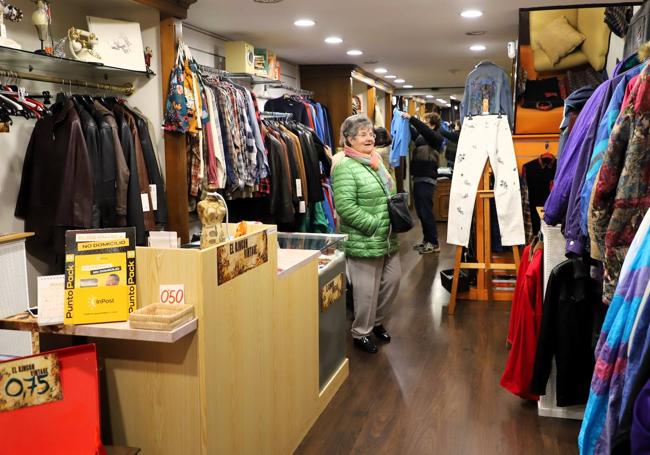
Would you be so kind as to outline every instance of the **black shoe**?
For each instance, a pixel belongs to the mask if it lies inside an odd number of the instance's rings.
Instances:
[[[368,336],[360,338],[356,338],[353,340],[356,347],[364,351],[372,354],[376,354],[378,352],[378,348]]]
[[[391,336],[383,326],[384,325],[379,325],[374,327],[373,332],[376,338],[381,341],[388,343],[390,343],[391,339]]]

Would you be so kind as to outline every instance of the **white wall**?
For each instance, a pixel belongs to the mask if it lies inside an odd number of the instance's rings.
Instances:
[[[161,80],[169,76],[160,75],[159,11],[130,2],[68,0],[64,2],[53,2],[53,33],[56,38],[63,37],[71,26],[87,30],[86,15],[140,22],[143,38],[143,45],[153,49],[152,69],[159,75],[143,82],[137,86],[137,92],[128,99],[132,106],[137,107],[148,117],[156,129],[150,133],[156,146],[160,163],[164,170],[164,150],[162,144],[162,129],[157,127],[162,123],[162,91]],[[0,162],[0,232],[24,232],[24,223],[13,216],[18,191],[20,183],[24,156],[35,121],[15,118],[10,133],[0,133],[0,148],[2,155]],[[35,50],[40,46],[35,29],[31,23],[31,12],[35,10],[35,5],[29,0],[16,0],[11,3],[24,10],[25,19],[19,24],[7,23],[8,37],[19,42],[25,50]],[[36,275],[47,273],[47,268],[32,257],[28,257],[28,266],[30,298],[35,303]],[[28,92],[39,93],[44,90],[50,90],[53,94],[61,90],[60,86],[30,81],[20,81],[19,85],[26,87]],[[82,93],[83,88],[73,88],[73,92]]]
[[[608,76],[612,76],[614,70],[619,61],[626,57],[623,55],[624,47],[624,39],[617,36],[613,33],[611,33],[610,42],[609,52],[607,58],[606,68]]]

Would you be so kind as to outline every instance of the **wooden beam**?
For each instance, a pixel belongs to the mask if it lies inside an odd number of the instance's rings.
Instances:
[[[376,95],[376,88],[369,86],[367,90],[367,116],[372,120],[374,125],[375,117],[375,108],[377,96]]]
[[[183,243],[187,243],[189,238],[188,192],[187,171],[187,151],[185,135],[164,132],[165,152],[166,185],[168,208],[168,229],[177,233]],[[175,63],[178,41],[182,38],[181,23],[178,19],[169,18],[161,21],[160,28],[161,50],[161,68],[163,80],[163,111],[168,92],[168,77]]]
[[[136,2],[155,9],[159,10],[160,12],[161,19],[173,18],[182,19],[187,19],[187,12],[190,6],[198,0],[133,0]]]

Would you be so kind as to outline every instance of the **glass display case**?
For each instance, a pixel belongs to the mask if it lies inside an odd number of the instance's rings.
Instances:
[[[278,241],[280,249],[317,250],[321,252],[319,259],[319,380],[321,391],[346,358],[346,335],[347,331],[346,310],[346,267],[345,256],[342,249],[342,242],[347,239],[347,235],[329,234],[291,233],[278,233]]]

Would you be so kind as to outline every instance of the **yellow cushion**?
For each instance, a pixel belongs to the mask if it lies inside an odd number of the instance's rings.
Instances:
[[[534,51],[534,66],[536,71],[544,73],[562,71],[586,64],[590,61],[589,60],[585,53],[580,50],[575,51],[563,58],[555,65],[552,64],[546,53],[539,48]]]
[[[564,57],[568,55],[584,42],[585,36],[570,25],[565,17],[561,16],[551,22],[537,34],[537,44],[547,55],[554,66]]]

